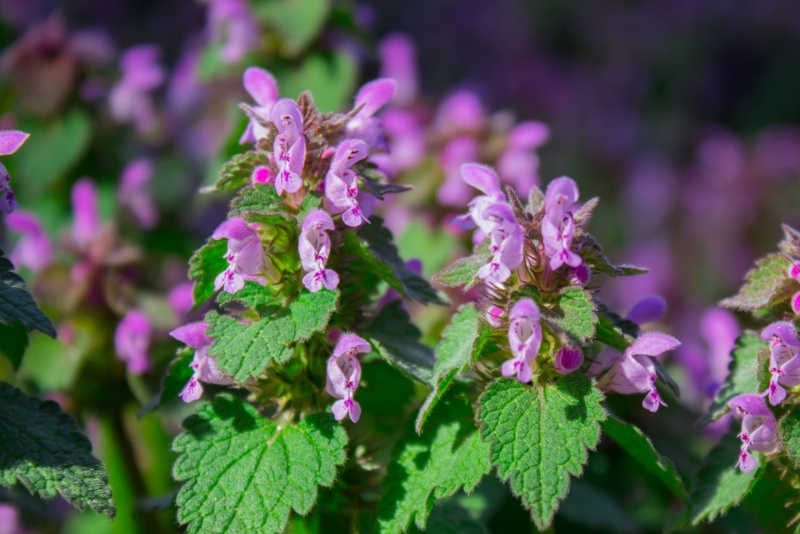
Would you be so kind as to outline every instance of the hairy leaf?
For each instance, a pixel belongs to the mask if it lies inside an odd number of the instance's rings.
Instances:
[[[745,282],[736,296],[721,301],[720,305],[734,309],[749,311],[753,311],[769,305],[786,278],[786,273],[790,268],[790,263],[782,254],[771,254],[755,262],[756,266],[747,273]]]
[[[416,431],[420,433],[425,422],[429,415],[453,382],[474,360],[476,355],[481,349],[485,340],[480,338],[481,328],[480,314],[472,302],[459,308],[448,326],[442,331],[442,339],[435,349],[436,359],[433,372],[432,389],[419,411],[416,423]]]
[[[473,412],[468,400],[449,394],[442,400],[434,411],[425,432],[419,436],[410,429],[406,436],[396,446],[383,483],[384,494],[378,505],[380,532],[393,533],[405,532],[412,520],[421,529],[425,528],[426,521],[436,501],[452,495],[460,489],[471,492],[491,469],[489,458],[489,446],[482,441],[474,422]]]
[[[441,287],[462,287],[465,291],[470,289],[478,282],[477,273],[479,269],[490,261],[491,255],[488,245],[484,244],[478,245],[472,255],[459,259],[432,277],[433,283]]]
[[[56,337],[55,327],[48,317],[41,311],[28,291],[23,279],[13,271],[13,266],[10,260],[4,256],[4,252],[0,249],[0,322],[9,324],[19,322],[27,331],[38,330],[54,338]]]
[[[759,392],[758,374],[759,360],[759,354],[762,350],[766,350],[766,344],[761,340],[759,335],[751,331],[746,331],[740,335],[736,341],[736,345],[731,354],[732,358],[728,368],[728,374],[724,382],[706,414],[698,423],[702,426],[720,418],[728,411],[727,403],[733,398],[741,394]]]
[[[220,292],[217,297],[217,302],[222,305],[234,302],[240,302],[248,308],[267,312],[274,311],[281,306],[280,301],[272,296],[268,288],[254,281],[249,280],[244,282],[244,287],[235,293],[229,293],[225,291]]]
[[[248,151],[248,152],[237,154],[230,160],[223,165],[219,173],[219,177],[214,185],[201,189],[202,193],[229,191],[234,191],[239,189],[251,182],[253,172],[256,167],[269,164],[269,159],[267,155],[258,151]]]
[[[622,353],[631,345],[632,341],[614,322],[607,314],[601,313],[598,319],[598,323],[596,329],[596,340]]]
[[[729,432],[714,449],[712,449],[705,459],[693,482],[690,497],[692,505],[692,524],[696,525],[703,521],[711,522],[739,503],[747,494],[758,479],[762,469],[761,465],[749,473],[743,473],[736,467],[741,443],[735,432]]]
[[[558,298],[558,302],[556,308],[543,308],[543,315],[546,321],[563,331],[579,344],[583,344],[594,336],[598,319],[594,303],[589,293],[582,288],[568,287],[561,291]]]
[[[607,416],[601,404],[603,397],[591,379],[579,376],[567,376],[552,384],[528,386],[511,379],[501,379],[491,384],[480,397],[478,417],[483,438],[491,444],[491,459],[501,479],[509,481],[513,493],[520,497],[525,507],[529,509],[536,525],[541,531],[550,524],[561,500],[566,496],[569,488],[569,475],[580,475],[588,458],[588,450],[596,446],[600,437],[600,423]]]
[[[779,246],[781,250],[789,256],[796,259],[800,259],[800,233],[789,225],[783,224],[782,229],[785,237]]]
[[[214,240],[210,238],[207,243],[195,252],[190,259],[188,277],[195,282],[193,287],[194,309],[206,302],[215,293],[214,284],[214,279],[228,267],[228,263],[225,257],[227,250],[227,239]]]
[[[390,363],[407,374],[425,383],[430,383],[432,378],[432,371],[435,361],[433,352],[430,348],[419,341],[420,333],[419,329],[411,323],[408,313],[404,310],[400,301],[393,301],[386,305],[370,325],[367,330],[369,337],[379,354]]]
[[[230,214],[233,217],[241,217],[249,220],[249,215],[288,217],[292,215],[285,204],[272,185],[258,185],[242,189],[239,194],[232,200]]]
[[[325,331],[331,316],[336,309],[340,291],[323,289],[315,293],[304,291],[300,293],[297,299],[292,302],[289,307],[292,320],[295,325],[294,341],[306,341],[313,333]]]
[[[794,461],[796,467],[800,467],[800,407],[794,407],[789,413],[784,416],[780,422],[780,426],[782,439],[788,454]]]
[[[670,461],[660,455],[648,437],[637,427],[621,420],[611,414],[602,424],[603,431],[609,435],[615,442],[648,471],[662,482],[679,498],[688,505],[688,496],[681,478]]]
[[[30,491],[49,499],[59,494],[81,511],[87,508],[114,518],[115,508],[105,468],[102,463],[91,455],[92,446],[71,417],[61,411],[56,403],[29,397],[9,384],[0,381],[0,483],[7,486],[20,482]]]
[[[616,265],[612,264],[602,251],[594,248],[583,248],[578,252],[584,261],[585,265],[590,268],[593,273],[599,273],[612,277],[631,276],[649,273],[648,269],[629,265]]]
[[[335,422],[330,414],[315,414],[297,423],[281,427],[259,415],[252,406],[227,394],[216,396],[212,403],[200,404],[195,415],[184,420],[185,431],[174,440],[173,448],[179,455],[173,469],[174,479],[185,482],[177,497],[179,522],[188,526],[189,533],[280,533],[285,529],[291,510],[303,516],[310,511],[317,497],[319,486],[329,486],[334,482],[337,467],[345,462],[347,437],[343,428]]]
[[[194,349],[185,347],[178,350],[175,358],[170,364],[165,375],[161,381],[161,387],[159,393],[146,405],[137,414],[141,416],[154,410],[177,398],[185,387],[193,375],[194,371],[190,366],[194,356]]]

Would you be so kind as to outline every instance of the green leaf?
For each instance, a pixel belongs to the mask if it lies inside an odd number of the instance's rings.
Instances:
[[[631,345],[632,341],[618,326],[614,324],[613,320],[602,312],[598,317],[598,323],[596,328],[595,339],[600,342],[622,353]]]
[[[478,282],[477,273],[480,268],[489,262],[491,255],[488,245],[483,243],[475,249],[472,255],[459,259],[432,277],[432,282],[441,287],[462,287],[465,291],[470,289]]]
[[[18,322],[28,331],[38,330],[54,338],[57,334],[54,325],[46,315],[41,311],[28,291],[23,279],[13,271],[13,266],[10,260],[5,257],[3,251],[0,249],[0,322],[10,324]]]
[[[599,250],[593,247],[583,248],[578,253],[582,257],[585,265],[590,268],[593,273],[600,273],[612,277],[631,276],[649,273],[648,269],[634,266],[624,265],[613,265],[610,261],[604,254],[601,249]]]
[[[282,197],[278,195],[273,186],[260,184],[252,187],[247,187],[241,190],[237,196],[232,200],[230,214],[233,217],[241,217],[247,219],[251,215],[257,215],[269,217],[274,216],[279,216],[283,218],[290,217],[291,213],[283,201]]]
[[[621,420],[611,414],[602,424],[602,429],[624,450],[647,470],[662,482],[679,498],[688,505],[688,496],[681,478],[670,461],[660,455],[648,437],[637,427]]]
[[[459,245],[460,240],[450,232],[442,228],[432,228],[421,219],[412,219],[397,240],[397,246],[400,256],[404,258],[424,258],[423,267],[423,275],[429,276],[445,266]]]
[[[239,302],[245,305],[247,308],[266,312],[275,311],[282,306],[277,298],[273,297],[268,288],[254,281],[247,280],[244,284],[243,288],[235,293],[230,293],[223,291],[218,294],[217,301],[220,305],[224,305],[234,302]]]
[[[434,302],[440,304],[445,304],[438,292],[429,285],[425,280],[408,269],[400,257],[392,240],[391,232],[384,227],[382,218],[373,215],[369,224],[362,225],[357,235],[352,229],[346,232],[343,246],[346,252],[368,266],[373,273],[400,293],[408,298],[424,303]]]
[[[330,414],[315,414],[297,423],[280,427],[276,422],[265,419],[250,405],[227,394],[216,396],[213,402],[200,404],[195,415],[184,420],[185,431],[174,440],[173,448],[179,455],[173,469],[174,479],[185,482],[177,497],[179,523],[187,525],[189,533],[280,533],[285,529],[291,510],[303,516],[310,511],[317,497],[319,486],[329,486],[334,482],[337,467],[345,462],[347,437],[343,428],[335,422]]]
[[[426,521],[436,501],[446,498],[462,488],[470,493],[491,469],[488,444],[483,442],[475,425],[473,411],[467,399],[451,394],[445,397],[433,413],[426,431],[421,435],[416,435],[411,428],[405,437],[396,446],[383,483],[384,494],[378,505],[380,532],[391,533],[405,532],[413,518],[417,527],[424,530]]]
[[[800,233],[789,225],[783,224],[782,227],[785,237],[783,241],[779,244],[780,249],[790,257],[800,259]]]
[[[229,266],[225,257],[227,250],[227,239],[214,240],[210,238],[207,243],[195,252],[190,259],[188,275],[190,279],[194,281],[193,291],[194,309],[206,302],[215,293],[214,282],[215,278]]]
[[[594,302],[588,292],[581,288],[575,287],[568,287],[561,291],[558,297],[558,302],[555,308],[543,308],[543,316],[547,321],[564,332],[579,344],[582,344],[594,337],[598,320]]]
[[[298,342],[307,340],[314,332],[322,332],[326,329],[331,317],[337,306],[339,295],[339,290],[322,289],[315,293],[304,291],[289,306],[292,320],[295,325],[295,332],[293,340]]]
[[[222,166],[217,180],[214,185],[201,189],[203,193],[230,191],[235,191],[250,183],[254,169],[259,166],[269,164],[268,156],[262,152],[256,151],[249,151],[244,153],[236,155]]]
[[[793,460],[796,468],[800,467],[800,407],[795,407],[780,421],[780,425],[782,440],[788,454]]]
[[[583,479],[573,479],[571,485],[569,494],[562,503],[558,513],[559,517],[595,531],[623,534],[638,532],[636,523],[621,506],[611,494]]]
[[[479,400],[478,420],[484,440],[491,444],[491,459],[501,479],[510,482],[512,492],[521,498],[524,506],[530,510],[534,522],[541,531],[550,524],[560,502],[567,494],[569,487],[569,475],[580,475],[588,458],[588,450],[596,446],[600,437],[600,423],[606,416],[602,403],[603,397],[591,380],[580,376],[567,376],[552,384],[529,386],[512,379],[500,379],[489,386]]]
[[[433,352],[430,348],[419,341],[420,333],[419,329],[411,323],[408,313],[404,310],[400,301],[394,301],[387,304],[369,326],[367,332],[371,342],[377,351],[384,359],[410,376],[418,379],[424,383],[430,383],[432,378],[432,372],[435,361]]]
[[[742,503],[743,507],[756,515],[759,532],[792,532],[797,533],[800,527],[797,522],[800,517],[800,504],[797,500],[797,489],[793,487],[792,479],[796,478],[796,472],[788,471],[795,476],[786,476],[787,472],[780,466],[769,462]]]
[[[771,254],[755,262],[756,266],[746,274],[746,280],[736,296],[721,301],[720,305],[730,308],[747,311],[753,311],[771,304],[773,298],[786,278],[786,273],[791,266],[788,260],[781,254]]]
[[[420,433],[425,422],[429,415],[453,382],[473,361],[482,348],[486,340],[480,336],[482,325],[479,312],[472,303],[461,306],[451,320],[451,324],[446,327],[442,333],[442,339],[437,346],[435,351],[436,357],[432,378],[433,387],[419,411],[416,423],[416,431]]]
[[[736,466],[741,443],[736,432],[729,432],[714,449],[712,449],[705,459],[693,482],[690,498],[692,505],[692,524],[696,525],[703,521],[711,522],[739,503],[747,494],[756,482],[762,470],[761,465],[749,473],[742,473]]]
[[[315,104],[321,113],[340,111],[350,103],[358,74],[358,66],[350,55],[341,51],[328,52],[330,53],[314,52],[307,54],[301,64],[276,63],[271,66],[270,70],[275,76],[278,81],[282,95],[294,98],[307,89],[313,95]]]
[[[287,345],[294,340],[295,327],[290,315],[285,313],[274,317],[268,317],[249,324],[244,324],[229,316],[222,316],[210,311],[205,320],[209,324],[207,335],[215,340],[208,351],[216,360],[218,368],[239,382],[243,382],[250,377],[261,375],[271,361],[287,362],[295,352]]]
[[[762,350],[766,350],[766,344],[761,340],[759,335],[751,331],[746,331],[740,335],[736,341],[736,345],[731,354],[732,359],[729,365],[727,376],[705,416],[697,423],[702,426],[722,417],[728,410],[728,401],[741,394],[759,392],[758,374],[759,362],[759,354]]]
[[[0,382],[0,483],[7,486],[20,482],[30,491],[48,499],[60,494],[75,507],[81,510],[88,508],[112,518],[116,512],[105,468],[102,463],[91,455],[92,446],[71,417],[61,411],[56,403],[29,397],[9,384]]]
[[[280,49],[281,53],[292,58],[301,54],[322,30],[330,9],[330,0],[272,0],[268,2],[259,2],[252,4],[253,10],[258,19],[271,28],[275,29],[283,38]]]
[[[139,417],[154,410],[163,406],[169,402],[176,399],[185,387],[193,375],[194,371],[190,366],[194,356],[194,349],[185,347],[178,350],[175,358],[170,364],[161,382],[161,387],[159,393],[146,405],[138,412]]]
[[[21,323],[16,322],[11,324],[0,323],[0,352],[6,356],[15,370],[19,368],[25,351],[28,346],[28,336],[27,331]]]

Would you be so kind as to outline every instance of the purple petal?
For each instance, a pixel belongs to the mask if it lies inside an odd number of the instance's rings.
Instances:
[[[322,277],[319,271],[311,271],[303,277],[302,282],[303,284],[310,292],[315,293],[321,290],[323,285]]]
[[[628,348],[625,352],[633,356],[638,355],[657,356],[663,353],[674,349],[682,344],[675,338],[666,334],[656,333],[645,333],[635,340],[632,346]]]
[[[570,284],[580,286],[586,286],[591,278],[592,274],[591,269],[582,263],[581,265],[571,269],[570,270],[567,275],[567,280]]]
[[[269,167],[262,165],[255,167],[252,176],[252,180],[253,184],[273,184],[275,180],[275,174]]]
[[[202,386],[195,376],[192,376],[189,381],[181,392],[180,396],[184,402],[188,403],[197,400],[202,396],[203,390]]]
[[[353,423],[357,423],[359,421],[361,413],[361,408],[358,402],[350,398],[349,409],[349,414],[350,418]]]
[[[628,314],[627,319],[639,325],[641,325],[657,321],[663,317],[667,309],[667,304],[664,298],[659,295],[643,298],[635,304]]]
[[[645,397],[642,404],[644,408],[651,412],[656,412],[660,406],[667,406],[660,397],[657,390],[653,387],[652,389]]]
[[[763,398],[756,394],[743,394],[733,398],[728,402],[728,406],[733,410],[754,415],[771,417],[774,421],[774,416],[772,412],[767,406]]]
[[[493,169],[485,165],[474,163],[467,163],[460,166],[460,172],[464,182],[480,190],[486,195],[498,200],[504,200],[505,198],[499,186],[499,178]]]
[[[446,133],[452,133],[460,131],[473,131],[479,129],[483,124],[485,120],[486,114],[480,99],[475,93],[467,90],[460,90],[447,97],[441,104],[437,113],[436,120],[436,125]]]
[[[794,347],[800,347],[800,342],[797,337],[796,330],[792,323],[784,321],[772,323],[763,330],[760,337],[765,341],[771,341],[774,335],[780,338],[785,343]]]
[[[512,320],[523,318],[533,323],[540,321],[540,312],[538,306],[532,299],[526,298],[522,298],[517,301],[511,310],[509,317]]]
[[[531,381],[533,374],[531,366],[529,365],[527,361],[522,361],[519,367],[517,375],[518,381],[524,384]]]
[[[736,465],[743,473],[748,473],[752,471],[757,465],[757,463],[753,456],[745,449],[741,449],[739,455],[739,459]]]
[[[334,349],[333,354],[335,356],[340,356],[347,353],[354,355],[357,353],[369,353],[372,349],[371,345],[364,339],[352,333],[343,333],[339,339]]]
[[[554,369],[561,374],[568,374],[579,368],[584,363],[584,355],[580,349],[574,348],[562,347],[557,353],[554,359]]]
[[[322,281],[326,288],[330,290],[336,289],[338,286],[340,281],[339,276],[336,272],[330,269],[324,269],[322,276]]]
[[[649,360],[643,357],[634,358],[627,350],[610,372],[608,376],[607,388],[622,394],[647,393],[651,391],[655,375],[653,363]]]
[[[357,114],[358,117],[367,117],[373,115],[383,106],[393,99],[396,87],[396,83],[393,79],[387,78],[380,78],[366,84],[360,89],[355,99],[355,108],[364,105]]]
[[[248,67],[243,74],[243,86],[250,95],[260,106],[268,108],[279,98],[279,94],[278,85],[274,77],[267,71],[258,67]]]
[[[332,411],[336,420],[339,421],[343,420],[348,414],[348,408],[346,405],[346,399],[342,399],[335,402],[332,406]]]
[[[30,134],[16,130],[2,130],[0,133],[0,156],[5,156],[10,155],[16,152],[22,144],[26,141]]]
[[[234,218],[225,221],[219,225],[212,235],[212,239],[219,239],[226,238],[230,240],[243,241],[257,236],[254,230],[243,220],[238,218]]]
[[[507,377],[514,376],[517,372],[518,367],[521,362],[516,358],[512,358],[504,362],[501,367],[501,372],[502,376]]]
[[[186,282],[173,287],[169,292],[167,298],[169,304],[173,311],[179,316],[184,316],[192,310],[194,304],[193,293],[194,284],[191,282]]]
[[[274,123],[280,134],[286,134],[289,144],[293,144],[303,131],[303,120],[301,112],[296,102],[292,99],[284,98],[277,101],[272,108],[270,112],[270,120]]]
[[[792,310],[795,314],[796,315],[800,315],[800,292],[796,292],[792,297],[790,302]]]
[[[73,187],[71,191],[71,201],[74,214],[73,231],[73,238],[80,246],[85,246],[97,235],[100,230],[100,225],[99,216],[97,208],[97,191],[94,182],[87,178],[81,178]]]
[[[185,344],[190,347],[197,349],[211,344],[213,339],[205,335],[208,325],[202,321],[187,324],[171,331],[169,335],[175,339]]]
[[[368,157],[369,153],[369,145],[361,139],[348,139],[338,145],[332,159],[329,174],[332,173],[338,176],[342,176],[345,170],[350,168],[356,163]]]
[[[414,43],[406,34],[394,33],[385,37],[379,45],[378,50],[381,62],[381,73],[383,77],[391,78],[397,80],[396,97],[397,104],[404,105],[412,102],[416,94],[418,85]]]
[[[531,121],[518,124],[509,134],[509,145],[514,148],[534,150],[538,148],[548,140],[550,136],[550,129],[548,125],[544,123],[536,121]]]
[[[545,216],[551,218],[555,221],[560,220],[572,207],[579,198],[579,192],[576,182],[570,178],[564,176],[551,181],[548,185],[545,195]]]
[[[38,273],[52,263],[53,253],[52,246],[48,237],[36,216],[31,213],[23,211],[18,211],[8,215],[5,220],[10,230],[23,234],[9,257],[16,266],[25,266]]]
[[[129,371],[136,374],[145,371],[149,366],[149,360],[146,353],[150,340],[151,327],[150,322],[146,315],[138,310],[131,310],[122,319],[117,326],[114,336],[115,349],[119,357],[128,364]]]

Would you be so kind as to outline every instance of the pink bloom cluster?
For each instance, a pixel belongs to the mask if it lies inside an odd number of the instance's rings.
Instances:
[[[509,314],[510,323],[508,333],[509,346],[514,357],[503,364],[501,370],[503,376],[510,377],[515,375],[520,382],[524,383],[531,382],[533,372],[530,364],[536,357],[542,341],[542,334],[539,308],[533,300],[524,298],[517,301]]]
[[[219,385],[230,385],[235,383],[219,370],[213,357],[209,356],[209,349],[214,340],[206,335],[207,324],[203,322],[195,322],[180,327],[170,332],[171,336],[196,350],[190,366],[194,372],[190,380],[180,394],[181,398],[187,403],[199,399],[203,392],[202,382]]]
[[[572,210],[579,197],[578,185],[573,180],[567,177],[554,179],[547,187],[544,206],[544,218],[542,222],[542,233],[545,253],[550,259],[550,269],[555,270],[565,264],[574,268],[582,265],[582,258],[570,249],[572,243],[575,227],[574,218]]]
[[[339,275],[334,271],[325,267],[331,250],[331,243],[327,231],[334,230],[334,225],[330,216],[324,210],[313,210],[307,216],[302,226],[298,247],[302,267],[307,273],[303,279],[303,283],[310,292],[318,292],[323,286],[330,290],[335,289],[339,283]]]
[[[358,402],[354,400],[353,396],[359,384],[361,375],[361,365],[355,354],[362,353],[367,353],[371,351],[371,345],[365,340],[355,334],[345,333],[340,336],[327,365],[327,376],[326,391],[332,396],[338,399],[331,407],[336,420],[343,420],[348,414],[352,422],[358,422],[361,412],[361,408]]]
[[[217,276],[214,283],[216,290],[222,289],[229,293],[235,293],[244,287],[245,280],[257,280],[264,264],[263,251],[258,233],[242,219],[229,219],[220,225],[212,235],[213,239],[227,238],[227,250],[224,256],[229,264],[228,268]]]
[[[733,398],[728,402],[728,406],[738,415],[742,417],[742,429],[739,435],[742,443],[738,461],[736,465],[742,472],[747,473],[751,471],[756,467],[757,463],[750,451],[758,451],[766,453],[774,451],[778,446],[777,422],[772,412],[766,404],[761,396],[754,394],[744,394]]]
[[[800,385],[800,359],[797,354],[800,349],[800,341],[797,337],[794,325],[789,322],[782,321],[771,324],[762,331],[761,336],[763,340],[769,342],[770,350],[770,357],[769,370],[771,377],[768,388],[761,396],[769,396],[770,404],[777,405],[785,400],[787,393],[783,386],[791,387]]]

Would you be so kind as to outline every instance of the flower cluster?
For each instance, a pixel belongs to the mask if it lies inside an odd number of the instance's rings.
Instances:
[[[338,399],[331,407],[336,420],[343,420],[348,414],[353,423],[358,422],[361,412],[361,408],[358,402],[354,400],[353,396],[359,384],[361,375],[361,367],[359,361],[355,356],[359,353],[366,353],[371,351],[371,345],[359,336],[349,333],[343,333],[339,339],[327,364],[327,374],[326,391],[332,396]]]

